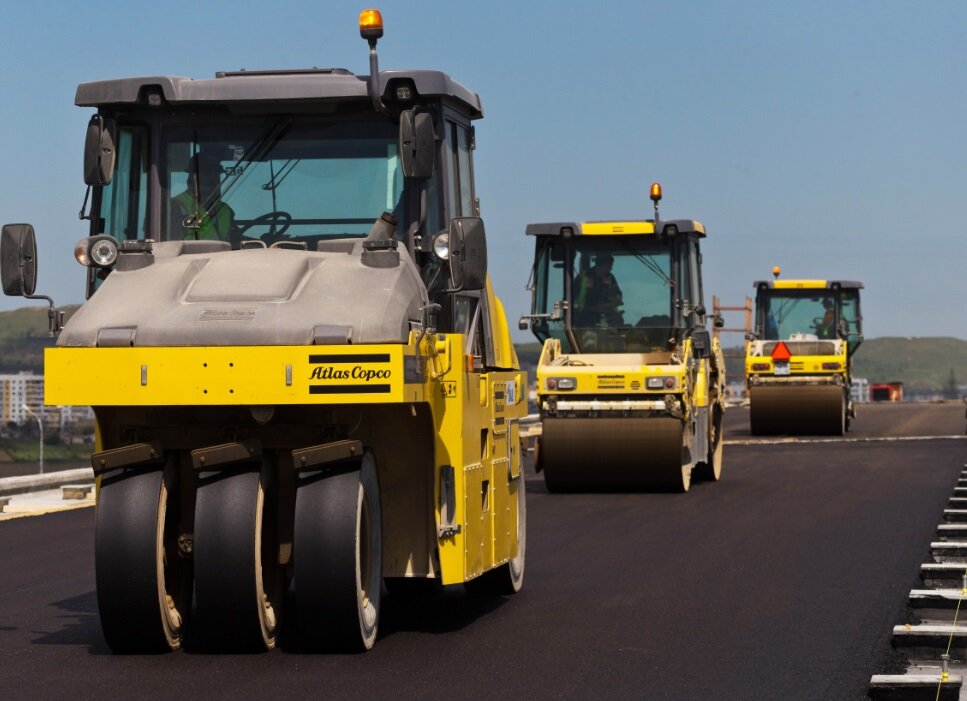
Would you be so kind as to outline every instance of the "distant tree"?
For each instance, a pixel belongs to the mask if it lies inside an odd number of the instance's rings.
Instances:
[[[953,368],[951,368],[949,376],[944,386],[943,396],[947,399],[957,399],[959,395],[958,390],[958,382]]]

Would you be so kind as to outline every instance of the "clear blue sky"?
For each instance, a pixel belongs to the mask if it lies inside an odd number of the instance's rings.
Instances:
[[[533,245],[522,234],[528,221],[650,217],[647,187],[655,179],[664,183],[663,216],[701,219],[710,233],[705,246],[705,294],[735,305],[778,263],[787,277],[859,279],[866,285],[863,301],[867,336],[967,336],[967,196],[967,5],[961,0],[750,1],[506,2],[391,2],[381,3],[387,33],[379,45],[381,68],[441,68],[482,96],[486,118],[477,123],[477,184],[489,238],[492,277],[516,331],[516,318],[530,308],[525,286]],[[162,4],[122,2],[6,2],[0,32],[0,222],[30,221],[37,229],[40,251],[39,290],[65,305],[83,297],[83,271],[72,258],[73,244],[87,233],[77,216],[84,193],[81,169],[83,135],[90,111],[72,106],[77,82],[126,76],[168,74],[207,78],[222,69],[333,66],[368,73],[366,44],[357,34],[358,11],[369,5],[339,1],[252,3],[171,0]],[[0,310],[23,306],[23,300],[0,297]]]

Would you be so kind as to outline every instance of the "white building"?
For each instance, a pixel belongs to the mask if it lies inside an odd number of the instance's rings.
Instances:
[[[90,407],[70,407],[50,406],[44,405],[44,377],[30,372],[23,372],[16,374],[0,374],[0,421],[4,425],[10,422],[21,424],[35,420],[24,406],[43,420],[45,428],[64,430],[66,425],[93,419],[93,413]]]

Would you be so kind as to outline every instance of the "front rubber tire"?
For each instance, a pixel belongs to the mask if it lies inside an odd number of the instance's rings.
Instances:
[[[200,477],[196,504],[194,545],[196,609],[201,636],[205,642],[220,649],[252,651],[273,649],[276,644],[283,586],[278,558],[276,503],[271,472],[266,463],[261,470],[209,472]]]
[[[361,460],[343,463],[323,471],[300,476],[296,497],[294,547],[294,591],[302,642],[310,648],[321,648],[344,652],[362,652],[373,647],[377,636],[381,599],[382,571],[382,543],[379,483],[375,460],[368,450]]]
[[[191,608],[191,562],[179,552],[177,543],[179,518],[177,454],[170,454],[164,469],[134,469],[110,473],[102,477],[98,495],[95,528],[95,562],[98,608],[102,629],[108,645],[115,653],[163,652],[178,649],[182,642],[183,621]]]

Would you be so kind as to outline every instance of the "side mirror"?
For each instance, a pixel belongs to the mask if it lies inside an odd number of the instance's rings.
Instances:
[[[448,232],[450,273],[453,291],[477,291],[485,288],[487,272],[487,253],[485,231],[482,219],[478,217],[460,217],[451,219]]]
[[[434,168],[435,156],[435,138],[431,114],[425,113],[415,113],[412,109],[403,111],[400,116],[399,143],[402,170],[405,177],[420,179],[426,179],[432,176]]]
[[[9,224],[3,226],[0,235],[0,275],[4,294],[10,296],[29,296],[34,294],[36,284],[37,266],[35,232],[31,224]]]
[[[724,328],[725,323],[724,319],[721,315],[717,315],[714,319],[714,324],[715,328],[720,328],[718,329]]]
[[[711,347],[712,347],[710,335],[707,329],[703,328],[698,328],[693,331],[691,335],[693,350],[695,355],[700,358],[707,358],[711,357]]]
[[[529,320],[522,316],[519,320],[519,328],[522,332],[528,330],[529,326]]]
[[[88,125],[85,143],[84,160],[84,182],[89,186],[102,186],[110,183],[114,172],[116,156],[115,137],[115,124],[113,120],[105,119],[101,114],[95,114],[91,119]]]

